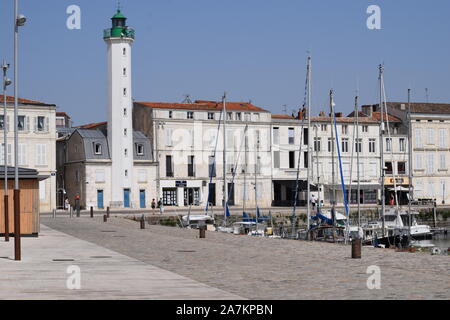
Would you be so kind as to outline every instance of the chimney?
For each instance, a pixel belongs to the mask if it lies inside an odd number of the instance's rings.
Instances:
[[[303,113],[304,112],[300,111],[298,113],[297,119],[299,120],[303,120]]]
[[[325,112],[323,111],[322,110],[319,114],[320,117],[325,117]]]
[[[341,112],[337,112],[336,114],[335,112],[335,117],[338,118],[342,118],[343,117],[343,113]]]
[[[369,105],[364,105],[366,106],[362,106],[362,112],[368,116],[370,118],[372,117],[373,113],[373,106]]]

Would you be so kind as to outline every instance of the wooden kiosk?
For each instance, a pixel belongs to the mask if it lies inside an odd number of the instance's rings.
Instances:
[[[49,176],[39,176],[38,171],[33,169],[19,168],[20,203],[20,227],[22,236],[32,236],[37,237],[40,231],[39,212],[39,181],[47,179]],[[14,233],[14,204],[13,200],[14,190],[14,167],[8,167],[7,176],[8,174],[8,188],[9,204],[8,208],[9,226],[9,231],[11,237]],[[0,169],[0,236],[5,236],[5,221],[4,198],[4,169],[3,165]]]

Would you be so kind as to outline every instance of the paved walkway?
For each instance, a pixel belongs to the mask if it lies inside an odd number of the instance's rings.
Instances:
[[[118,253],[54,230],[42,225],[40,238],[22,238],[22,250],[23,260],[19,262],[12,260],[14,250],[13,237],[8,244],[1,238],[0,243],[0,299],[149,299],[174,299],[178,300],[207,299],[240,299],[240,297],[206,285]],[[67,268],[72,265],[80,267],[81,273],[81,290],[69,290],[66,284],[67,280],[71,275],[67,273]],[[54,261],[67,259],[75,261]]]
[[[139,223],[119,218],[112,218],[106,223],[99,217],[94,219],[86,218],[71,219],[65,218],[42,218],[42,223],[56,229],[142,261],[200,282],[249,299],[386,299],[441,299],[448,300],[450,296],[450,256],[433,256],[428,253],[402,253],[386,249],[363,248],[361,261],[350,259],[351,251],[350,246],[311,242],[283,240],[207,232],[207,239],[198,239],[198,231],[158,226],[149,226],[144,230],[139,230]],[[369,266],[378,266],[381,271],[381,290],[369,290],[367,286],[368,275],[367,270]]]

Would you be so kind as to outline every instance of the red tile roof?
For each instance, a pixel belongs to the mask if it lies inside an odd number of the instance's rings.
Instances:
[[[80,129],[92,129],[102,126],[107,125],[107,122],[97,122],[99,123],[94,123],[78,126],[77,126],[73,128]]]
[[[429,103],[417,102],[415,103],[411,103],[411,113],[434,114],[450,114],[450,103]],[[386,104],[389,108],[393,108],[398,110],[407,111],[408,106],[408,102],[387,102]],[[376,107],[379,111],[379,104],[372,105],[367,106]],[[405,105],[403,110],[402,105]]]
[[[54,104],[50,104],[34,100],[26,99],[22,98],[18,98],[19,103],[23,104],[38,105],[50,106],[54,106]],[[7,103],[14,103],[14,97],[12,96],[6,96]],[[3,104],[4,99],[4,95],[0,94],[0,102],[2,102]]]
[[[158,109],[171,109],[194,110],[209,111],[219,111],[223,109],[221,102],[202,100],[197,100],[193,103],[178,103],[156,102],[135,102],[135,104],[146,106]],[[232,111],[248,111],[263,112],[270,113],[266,110],[247,102],[227,102],[226,106],[227,110]]]
[[[298,119],[292,116],[293,115],[283,114],[272,114],[272,119],[286,119],[295,120]]]
[[[381,113],[379,112],[373,112],[371,117],[377,121],[381,121]],[[388,118],[389,122],[400,122],[402,121],[398,118],[392,115],[388,114]],[[383,121],[386,121],[386,113],[383,113]]]
[[[61,117],[65,117],[69,119],[71,119],[71,117],[65,112],[56,112],[56,116]]]

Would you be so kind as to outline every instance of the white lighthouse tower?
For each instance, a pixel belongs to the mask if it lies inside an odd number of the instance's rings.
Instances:
[[[107,44],[108,66],[108,126],[107,131],[110,154],[112,164],[111,171],[111,198],[110,207],[115,208],[126,207],[132,207],[132,191],[134,154],[133,147],[132,106],[131,58],[131,46],[134,40],[134,30],[126,26],[126,22],[127,18],[118,9],[116,14],[112,18],[112,28],[104,30],[104,40]]]

